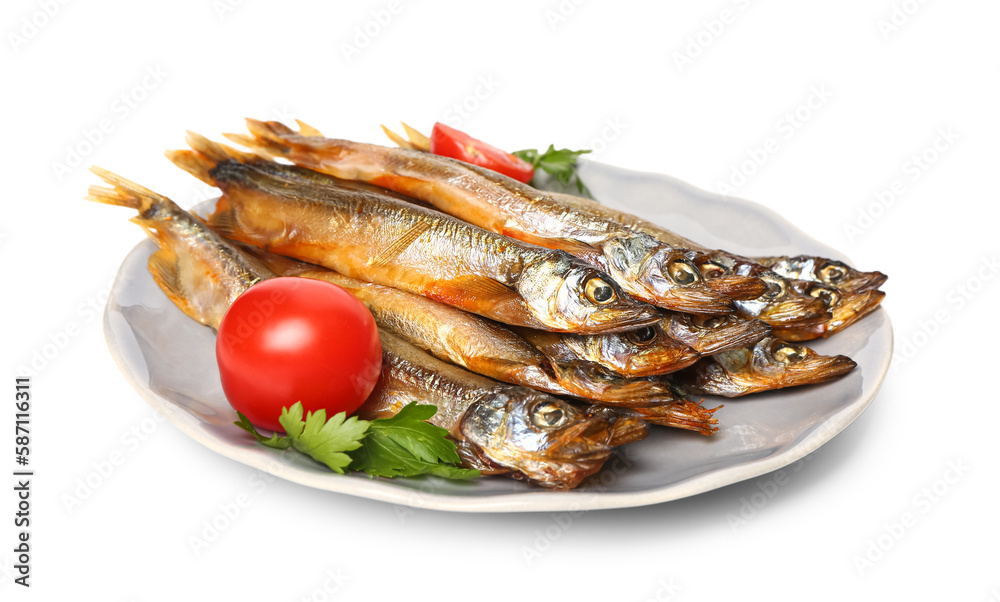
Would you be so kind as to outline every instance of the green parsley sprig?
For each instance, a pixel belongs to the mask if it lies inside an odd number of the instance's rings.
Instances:
[[[540,169],[552,176],[560,183],[566,185],[574,183],[580,193],[590,196],[589,190],[579,177],[576,167],[578,157],[583,154],[590,153],[590,150],[555,149],[551,143],[549,147],[543,154],[536,149],[526,149],[512,152],[512,154],[530,163],[536,170]]]
[[[365,421],[341,412],[327,419],[325,410],[307,413],[304,419],[301,401],[283,409],[279,421],[287,435],[283,437],[274,434],[269,438],[259,433],[244,414],[237,412],[239,420],[233,423],[253,435],[263,445],[282,450],[291,447],[326,465],[337,473],[342,474],[347,470],[362,471],[372,476],[393,477],[409,477],[428,474],[454,479],[468,479],[480,476],[480,472],[455,466],[460,460],[454,443],[446,437],[449,431],[425,421],[437,412],[436,406],[410,403],[390,418]]]

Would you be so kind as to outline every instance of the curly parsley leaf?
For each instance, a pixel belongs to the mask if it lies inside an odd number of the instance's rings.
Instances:
[[[343,411],[327,420],[325,410],[307,414],[303,420],[303,405],[298,402],[290,407],[283,407],[279,422],[288,435],[280,438],[276,433],[268,438],[259,433],[244,414],[237,412],[239,419],[235,424],[252,435],[263,445],[281,450],[291,447],[330,467],[335,472],[343,474],[346,469],[363,471],[373,476],[393,477],[429,474],[454,479],[468,479],[480,476],[480,472],[455,466],[460,460],[454,443],[447,438],[448,431],[425,421],[437,412],[436,406],[410,403],[393,417],[366,421],[354,417],[346,418]]]
[[[288,437],[279,437],[275,433],[269,439],[260,434],[243,413],[237,411],[239,420],[233,423],[235,425],[253,435],[255,439],[266,446],[281,450],[286,449],[292,445],[292,440]]]
[[[366,437],[362,440],[360,449],[351,454],[354,460],[349,467],[353,470],[363,471],[373,476],[391,477],[430,474],[453,479],[467,479],[481,476],[479,471],[456,467],[460,460],[453,442],[447,438],[448,430],[425,422],[436,413],[437,407],[430,405],[420,405],[413,401],[392,417],[372,421]]]
[[[333,471],[342,474],[353,460],[346,452],[358,449],[371,423],[354,417],[347,418],[345,412],[339,412],[327,420],[326,412],[323,408],[315,412],[309,412],[303,421],[303,408],[301,402],[297,402],[290,407],[284,407],[278,421],[285,430],[295,449],[330,467]]]
[[[566,185],[574,183],[580,193],[590,195],[589,191],[580,178],[576,170],[577,158],[583,154],[590,153],[590,150],[582,150],[576,151],[568,149],[556,149],[550,144],[549,148],[542,154],[536,149],[526,149],[512,152],[514,155],[530,163],[536,170],[540,169],[552,176],[560,183]]]

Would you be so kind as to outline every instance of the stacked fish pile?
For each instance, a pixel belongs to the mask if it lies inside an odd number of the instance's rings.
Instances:
[[[327,138],[303,123],[297,132],[279,123],[248,120],[249,134],[228,136],[251,151],[246,152],[189,133],[189,149],[167,153],[173,163],[223,192],[207,222],[185,212],[168,199],[103,170],[94,170],[114,188],[92,187],[91,200],[137,208],[137,221],[161,247],[150,259],[149,269],[164,292],[190,317],[216,328],[231,301],[255,282],[278,275],[328,280],[347,289],[370,309],[379,326],[384,352],[381,380],[358,414],[367,420],[391,415],[411,400],[438,406],[435,422],[451,431],[465,465],[493,474],[507,474],[557,488],[572,488],[599,469],[616,446],[643,438],[651,423],[710,435],[718,429],[714,411],[686,398],[690,394],[730,397],[829,380],[849,372],[856,364],[845,356],[821,356],[798,342],[833,335],[874,310],[881,303],[884,274],[859,272],[842,263],[817,257],[745,257],[701,246],[652,223],[584,198],[541,191],[483,168],[428,153],[419,134],[395,148]]]

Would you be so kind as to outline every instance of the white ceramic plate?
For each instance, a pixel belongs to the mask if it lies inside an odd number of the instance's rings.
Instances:
[[[798,460],[833,438],[861,414],[876,394],[888,370],[892,349],[892,329],[883,308],[830,339],[808,343],[823,354],[847,354],[859,364],[852,373],[832,383],[751,396],[741,400],[728,400],[717,414],[721,430],[712,437],[655,426],[648,439],[623,447],[586,486],[567,492],[556,492],[498,476],[460,483],[434,477],[386,480],[370,478],[362,474],[337,475],[307,457],[264,448],[231,423],[237,418],[223,396],[214,354],[215,335],[180,312],[155,285],[145,265],[155,245],[146,240],[131,252],[121,267],[106,308],[104,324],[106,338],[116,362],[136,390],[162,415],[198,442],[227,457],[291,481],[316,488],[417,507],[471,512],[583,510],[647,505],[686,497],[771,472]],[[807,253],[845,260],[844,255],[810,238],[768,208],[746,201],[720,197],[664,176],[634,172],[592,162],[581,162],[581,173],[595,197],[608,205],[624,208],[712,248],[721,248],[745,255],[778,255]]]

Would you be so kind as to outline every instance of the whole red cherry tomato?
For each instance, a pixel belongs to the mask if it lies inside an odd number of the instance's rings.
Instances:
[[[435,122],[430,139],[430,149],[433,154],[454,158],[498,172],[521,182],[529,183],[534,175],[534,169],[531,164],[518,157],[472,137],[461,131],[440,123]]]
[[[381,369],[382,352],[377,327],[371,314],[364,305],[344,289],[331,283],[303,278],[281,277],[262,281],[246,291],[230,306],[219,326],[216,349],[223,389],[233,408],[245,414],[253,425],[277,431],[283,430],[278,421],[282,407],[301,401],[306,412],[326,409],[328,417],[342,411],[350,415],[363,403],[374,387]]]

